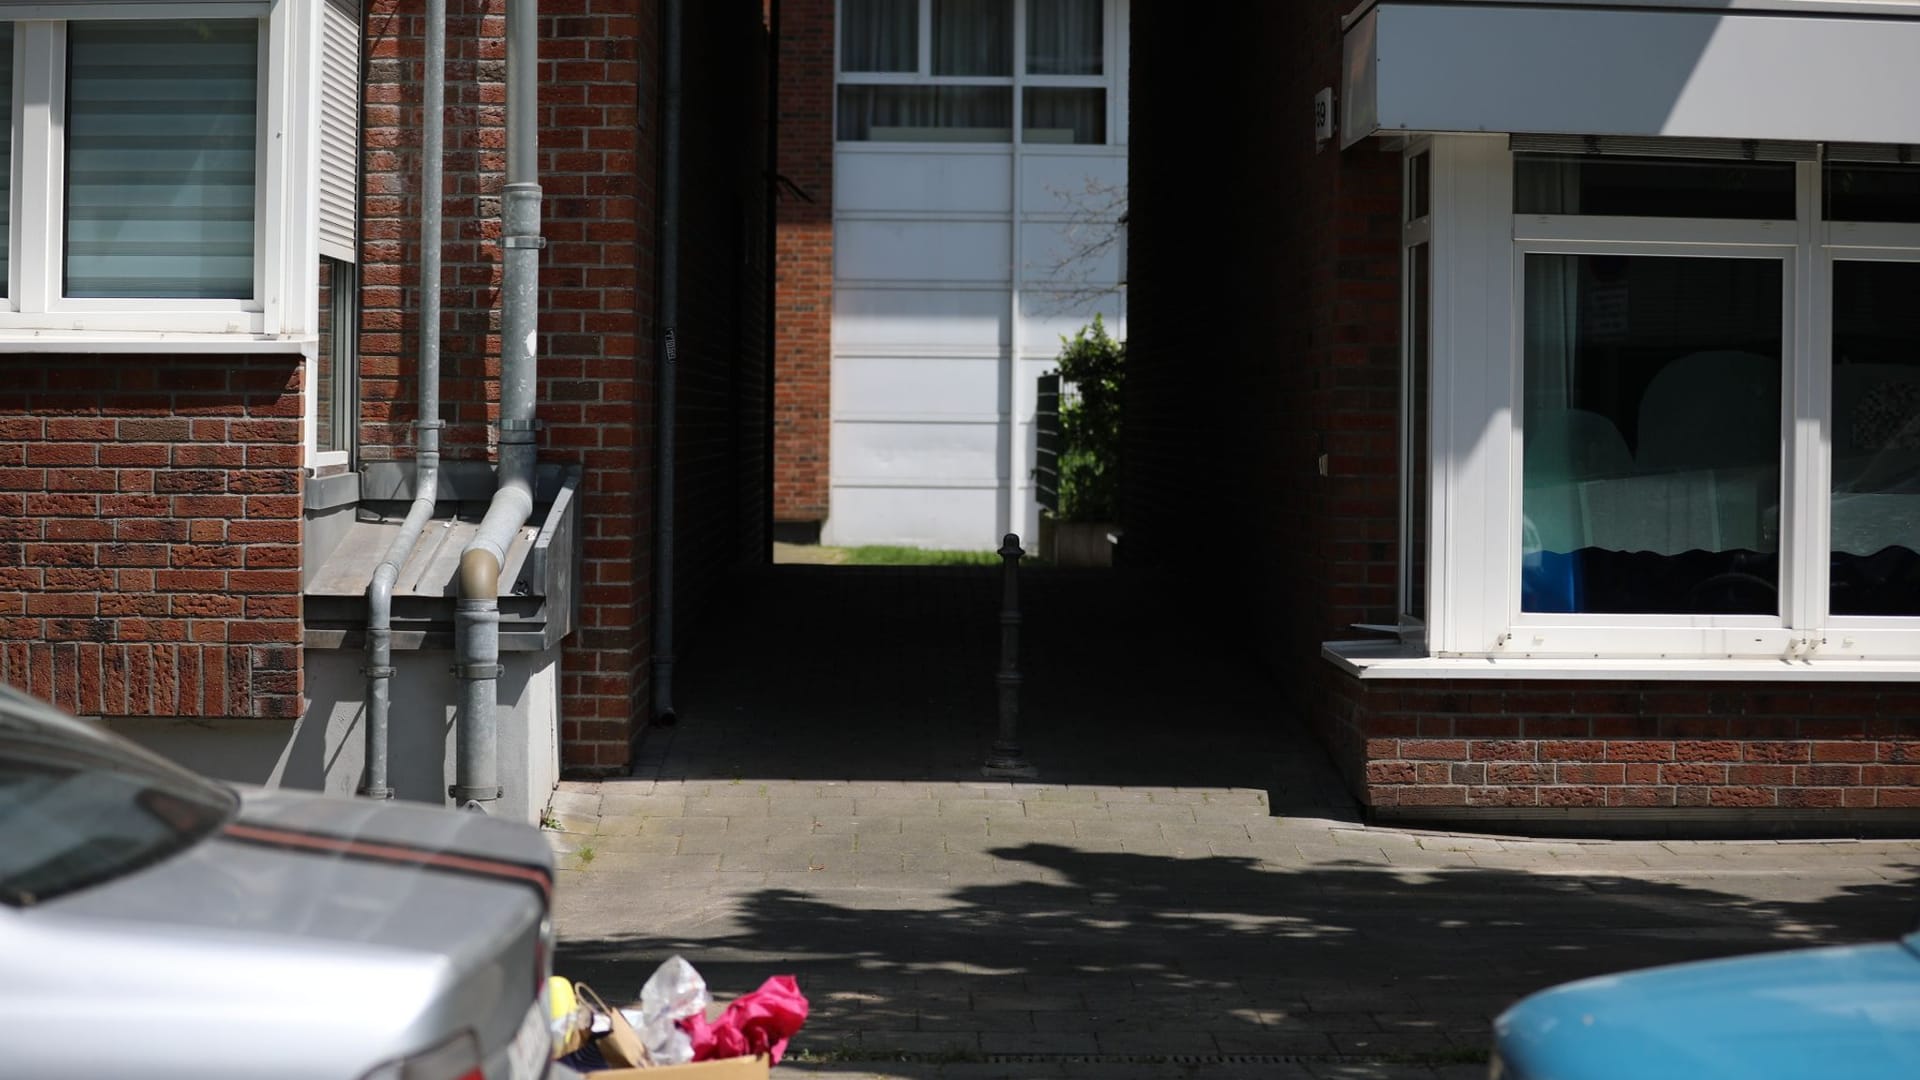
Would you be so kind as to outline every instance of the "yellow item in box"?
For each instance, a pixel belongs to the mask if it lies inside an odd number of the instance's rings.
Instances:
[[[549,1020],[557,1020],[570,1017],[578,1006],[578,1000],[571,981],[558,975],[548,978]]]
[[[642,1068],[622,1068],[596,1071],[585,1074],[590,1080],[769,1080],[772,1065],[768,1057],[761,1056],[719,1059],[685,1064]]]

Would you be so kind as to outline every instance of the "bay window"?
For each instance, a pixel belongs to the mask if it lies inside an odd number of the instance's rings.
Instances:
[[[1429,656],[1527,660],[1689,662],[1709,678],[1715,663],[1767,661],[1804,668],[1834,660],[1888,664],[1920,660],[1920,304],[1920,166],[1905,147],[1575,137],[1429,136],[1409,145],[1405,178],[1401,621],[1423,630]]]
[[[851,142],[1011,143],[1105,145],[1117,123],[1111,115],[1115,14],[1107,0],[839,0],[836,139]]]
[[[320,0],[223,0],[183,4],[138,0],[120,5],[0,6],[0,86],[13,137],[0,141],[5,220],[0,239],[6,286],[0,305],[0,349],[301,348],[317,331],[315,207],[320,155],[316,130]],[[351,167],[358,151],[344,146]]]

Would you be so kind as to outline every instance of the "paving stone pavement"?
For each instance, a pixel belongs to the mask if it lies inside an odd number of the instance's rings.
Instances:
[[[781,568],[750,580],[726,622],[706,626],[684,656],[677,725],[648,732],[635,778],[563,785],[555,798],[560,970],[627,999],[665,956],[686,955],[724,1000],[775,973],[796,973],[814,1014],[779,1073],[837,1080],[1002,1077],[1238,1077],[1455,1080],[1483,1075],[1490,1019],[1519,996],[1573,977],[1748,951],[1889,937],[1914,928],[1920,842],[1553,841],[1367,828],[1316,745],[1288,715],[1282,694],[1214,636],[1194,630],[1149,582],[1065,573],[1028,575],[1023,728],[1038,777],[1016,781],[982,777],[978,765],[992,732],[997,591],[990,573]]]

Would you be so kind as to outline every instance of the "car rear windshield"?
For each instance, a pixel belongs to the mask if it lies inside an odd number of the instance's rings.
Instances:
[[[238,804],[235,794],[133,749],[76,728],[76,721],[42,723],[9,707],[13,703],[0,697],[0,837],[0,904],[27,906],[128,874],[184,849],[224,823]]]

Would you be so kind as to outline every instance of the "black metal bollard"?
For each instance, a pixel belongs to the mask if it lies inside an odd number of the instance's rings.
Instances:
[[[1000,667],[996,678],[998,694],[998,731],[983,771],[989,775],[1031,777],[1037,772],[1024,758],[1019,742],[1019,697],[1022,678],[1019,668],[1019,633],[1022,620],[1018,594],[1018,564],[1025,553],[1020,546],[1017,534],[1008,533],[997,553],[1003,560]]]

